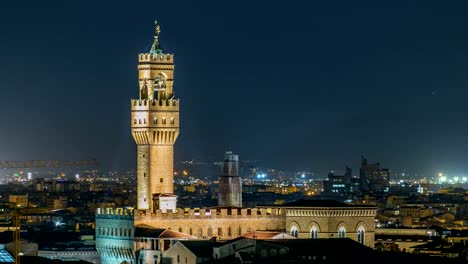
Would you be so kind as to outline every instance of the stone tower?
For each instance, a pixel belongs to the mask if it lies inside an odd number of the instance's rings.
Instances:
[[[131,100],[131,127],[132,135],[137,145],[137,209],[154,211],[160,208],[164,211],[176,209],[176,197],[173,193],[173,147],[179,133],[179,100],[175,98],[173,89],[174,75],[174,55],[163,52],[159,42],[160,26],[155,21],[155,30],[154,41],[149,52],[140,54],[138,64],[139,88],[139,99]]]
[[[97,208],[95,216],[96,230],[95,228],[96,249],[101,257],[101,264],[128,263],[135,263],[134,240],[135,227],[134,226],[134,213],[133,209],[123,208]]]
[[[238,173],[238,155],[234,155],[231,151],[226,152],[223,168],[223,173],[219,180],[218,206],[225,206],[242,207],[242,180]]]

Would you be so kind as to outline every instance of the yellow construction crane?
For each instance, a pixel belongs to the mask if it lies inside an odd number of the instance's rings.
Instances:
[[[21,223],[20,221],[21,215],[18,209],[15,209],[13,216],[14,230],[13,234],[14,250],[14,264],[20,264],[20,245],[21,247],[20,240]]]
[[[99,165],[96,159],[92,159],[88,160],[35,160],[13,161],[0,161],[0,169],[11,169],[32,168],[47,168],[70,167],[74,167],[93,166],[97,166]]]

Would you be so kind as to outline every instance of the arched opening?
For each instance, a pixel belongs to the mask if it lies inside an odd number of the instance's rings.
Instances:
[[[296,237],[297,239],[298,235],[298,228],[296,226],[292,226],[290,231],[290,235]]]
[[[159,73],[154,80],[153,87],[155,96],[158,92],[162,92],[165,90],[166,86],[166,77],[164,74],[160,73]],[[164,99],[159,97],[158,95],[158,99]]]
[[[148,99],[148,90],[146,85],[143,85],[142,89],[141,87],[140,99]]]
[[[319,238],[318,237],[318,230],[316,226],[313,226],[310,231],[310,238],[315,239]]]
[[[342,226],[341,226],[338,231],[338,238],[345,238],[346,236],[346,229]]]
[[[365,230],[363,226],[361,226],[358,228],[357,235],[357,240],[359,243],[364,244],[365,238]]]

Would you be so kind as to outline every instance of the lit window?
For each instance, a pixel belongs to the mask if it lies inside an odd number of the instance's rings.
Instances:
[[[314,239],[318,238],[318,230],[316,226],[313,226],[310,232],[310,238]]]
[[[358,229],[357,235],[357,239],[359,243],[364,244],[364,238],[365,232],[364,227],[360,226]]]
[[[346,236],[346,230],[343,226],[339,228],[338,233],[338,238],[345,238]]]
[[[298,228],[295,226],[292,227],[290,232],[291,236],[293,236],[297,238],[298,236]]]

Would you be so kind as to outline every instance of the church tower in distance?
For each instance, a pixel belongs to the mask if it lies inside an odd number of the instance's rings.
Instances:
[[[174,75],[174,54],[164,53],[159,43],[160,25],[155,21],[155,30],[154,41],[149,52],[140,54],[138,64],[139,90],[139,99],[131,99],[131,129],[132,135],[137,145],[137,209],[155,211],[160,208],[163,212],[176,209],[176,197],[173,193],[173,173],[174,145],[179,133],[179,100],[175,98],[173,89]]]
[[[239,168],[238,164],[239,162],[238,155],[234,155],[231,151],[227,151],[225,157],[223,168],[223,173],[219,180],[218,206],[225,207],[242,207],[242,180],[238,173]]]

